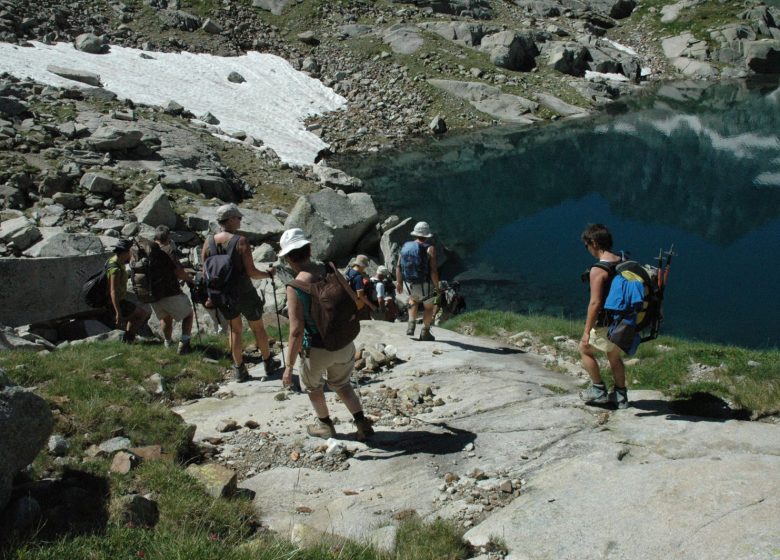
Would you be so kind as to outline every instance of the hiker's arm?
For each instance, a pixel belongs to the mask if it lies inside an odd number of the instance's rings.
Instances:
[[[119,295],[119,273],[109,275],[109,293],[111,302],[115,312],[115,318],[116,326],[119,327],[121,318],[121,311]]]
[[[436,249],[434,245],[432,245],[428,248],[429,260],[429,265],[431,280],[436,290],[438,291],[440,279],[438,270],[437,261]]]
[[[295,362],[301,352],[303,346],[304,330],[304,314],[302,302],[297,298],[297,293],[293,287],[289,286],[286,289],[289,320],[288,353],[286,364],[282,379],[283,386],[288,386],[292,384],[292,373]]]
[[[589,344],[590,336],[590,330],[595,326],[599,312],[601,311],[603,304],[603,296],[605,284],[608,279],[608,272],[595,266],[591,268],[589,282],[590,280],[590,299],[587,310],[585,323],[581,342],[585,344]]]
[[[247,275],[253,279],[264,279],[272,277],[274,272],[272,265],[268,272],[257,269],[252,258],[251,249],[245,237],[242,236],[238,242],[238,249],[242,259]]]
[[[370,307],[368,308],[375,311],[376,307],[372,302],[370,302],[366,295],[364,288],[355,290],[358,300],[363,302],[364,305]]]
[[[403,281],[401,271],[401,259],[399,255],[396,267],[396,290],[399,295],[403,293]]]

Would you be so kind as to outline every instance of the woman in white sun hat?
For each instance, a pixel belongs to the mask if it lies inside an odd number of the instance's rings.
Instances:
[[[285,386],[291,386],[293,369],[297,359],[300,358],[300,377],[303,388],[307,393],[317,418],[314,424],[307,426],[308,434],[315,437],[328,438],[336,436],[336,431],[330,416],[324,393],[325,382],[339,397],[353,416],[358,440],[366,440],[373,432],[371,421],[364,415],[360,401],[350,383],[354,367],[355,344],[351,342],[333,352],[324,348],[317,325],[311,313],[312,300],[313,296],[299,287],[289,284],[286,288],[287,302],[290,325],[287,359],[282,381]],[[286,230],[281,236],[279,256],[284,258],[292,270],[296,282],[304,285],[316,283],[327,275],[325,267],[311,261],[311,244],[302,229],[294,228]],[[345,291],[355,298],[341,274],[334,271],[341,280]]]
[[[405,243],[402,247],[396,266],[396,287],[398,294],[402,294],[405,287],[408,293],[409,318],[406,335],[413,336],[415,331],[419,304],[424,306],[423,325],[420,335],[420,341],[431,341],[436,340],[431,333],[431,324],[433,319],[435,303],[434,298],[439,282],[435,247],[432,242],[433,235],[427,222],[421,221],[416,224],[410,235],[415,239]]]

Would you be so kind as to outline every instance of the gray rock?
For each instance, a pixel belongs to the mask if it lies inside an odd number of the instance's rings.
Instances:
[[[233,83],[242,83],[246,82],[246,80],[240,73],[233,71],[228,74],[227,80]],[[218,122],[216,123],[209,123],[212,124],[218,124]]]
[[[371,26],[359,24],[347,24],[339,26],[339,32],[345,37],[356,37],[374,32]]]
[[[311,74],[319,74],[321,67],[318,61],[314,57],[308,56],[302,61],[301,69],[303,72],[307,72]]]
[[[717,71],[711,64],[685,57],[679,57],[670,60],[671,64],[687,77],[701,79],[712,78],[717,76]]]
[[[103,54],[109,52],[109,46],[103,38],[90,33],[84,33],[77,36],[74,41],[74,47],[80,51],[92,54]]]
[[[79,184],[81,188],[85,189],[91,193],[96,194],[109,194],[113,191],[115,184],[112,178],[105,174],[93,172],[87,172],[82,177]]]
[[[463,21],[456,21],[452,22],[426,22],[419,24],[420,28],[431,31],[448,40],[470,47],[478,45],[486,34],[487,30],[482,24]],[[489,30],[494,32],[494,29]]]
[[[172,229],[177,225],[178,218],[162,186],[158,184],[133,210],[133,212],[140,223],[144,223],[154,227],[164,225]]]
[[[780,40],[767,39],[756,41],[748,41],[744,42],[745,61],[747,66],[756,73],[763,74],[776,74],[780,73]]]
[[[131,443],[130,439],[123,437],[115,437],[110,439],[103,441],[98,446],[100,450],[109,455],[118,451],[125,450],[131,447]]]
[[[348,175],[344,172],[338,169],[330,167],[321,162],[312,166],[312,171],[317,178],[321,185],[335,189],[341,189],[348,192],[357,190],[362,188],[362,180]]]
[[[50,436],[48,443],[48,450],[50,454],[60,457],[67,455],[70,448],[70,445],[68,441],[64,436],[57,434]]]
[[[355,246],[362,236],[378,222],[378,213],[370,196],[364,193],[340,194],[329,188],[324,188],[320,192],[300,197],[285,223],[284,229],[297,227],[304,230],[312,241],[312,253],[314,257],[326,260],[350,256]]]
[[[554,111],[560,115],[569,117],[572,116],[583,116],[588,114],[588,110],[580,107],[574,106],[563,101],[552,95],[539,93],[536,96],[540,103],[542,105]]]
[[[49,236],[44,236],[44,239],[31,247],[24,252],[25,255],[36,258],[45,257],[63,257],[87,255],[103,254],[105,251],[103,244],[98,236],[87,234],[59,232]]]
[[[19,250],[23,251],[28,248],[41,238],[41,234],[35,223],[24,217],[14,218],[0,223],[0,242],[8,244],[13,243]]]
[[[483,37],[481,43],[480,50],[489,53],[491,62],[497,66],[513,70],[528,71],[535,67],[535,58],[539,53],[532,34],[508,30]]]
[[[587,48],[577,43],[565,42],[554,42],[545,48],[548,60],[547,65],[552,68],[562,73],[580,77],[584,76],[590,56]]]
[[[0,115],[11,117],[19,116],[25,113],[29,110],[27,103],[21,100],[11,97],[0,96]]]
[[[190,464],[185,471],[204,485],[207,493],[215,498],[226,497],[234,494],[237,488],[237,472],[216,463],[210,463],[202,465]]]
[[[96,87],[102,87],[100,76],[91,72],[65,68],[54,65],[47,65],[47,71],[54,74],[67,79],[87,84]]]
[[[537,103],[515,95],[502,93],[500,88],[479,82],[466,82],[432,79],[428,82],[434,86],[467,101],[478,110],[503,121],[521,124],[529,124],[534,121],[525,115],[538,107]]]
[[[127,150],[135,148],[139,146],[144,135],[141,130],[133,129],[120,129],[113,126],[105,125],[99,128],[86,140],[95,150],[102,151]]]
[[[207,18],[202,25],[202,29],[206,32],[212,34],[220,34],[224,31],[218,24],[209,18]]]
[[[424,45],[424,40],[420,33],[420,30],[416,26],[403,24],[396,24],[389,27],[381,33],[381,37],[384,42],[389,45],[394,52],[400,54],[412,54],[418,51]]]
[[[314,31],[309,30],[298,34],[297,36],[298,40],[305,44],[312,46],[316,46],[320,42],[316,35]]]
[[[74,193],[56,192],[53,197],[54,202],[62,205],[65,209],[76,210],[83,208],[84,204],[83,198],[78,194]]]
[[[17,386],[10,381],[4,371],[0,370],[0,422],[0,439],[3,443],[0,447],[0,512],[4,509],[10,495],[11,481],[15,473],[30,464],[39,452],[46,444],[53,426],[53,418],[47,402],[30,390]]]
[[[447,127],[446,122],[441,115],[436,115],[432,120],[429,125],[430,130],[435,134],[443,134],[447,131]]]
[[[168,172],[160,179],[160,183],[165,187],[170,188],[180,188],[196,194],[201,194],[209,198],[216,198],[223,201],[231,201],[235,198],[233,190],[227,180],[221,176],[211,175],[205,172],[192,171],[192,172],[181,170],[180,172],[172,171]]]
[[[220,120],[210,112],[207,112],[201,116],[199,120],[200,120],[208,124],[215,125],[220,125]],[[230,76],[235,75],[240,77],[240,75],[236,73],[232,73],[228,76],[228,80],[230,80]],[[243,80],[242,76],[240,80]]]

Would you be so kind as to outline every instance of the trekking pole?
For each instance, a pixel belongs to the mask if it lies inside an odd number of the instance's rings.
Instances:
[[[273,294],[277,324],[279,335],[279,341],[281,348],[282,359],[283,365],[286,369],[286,361],[284,353],[284,348],[282,340],[282,334],[279,314],[279,310],[276,291],[276,287],[273,275],[271,275],[270,278]]]

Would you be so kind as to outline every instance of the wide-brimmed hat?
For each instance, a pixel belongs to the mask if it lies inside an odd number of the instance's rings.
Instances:
[[[133,244],[130,239],[120,239],[117,243],[114,248],[114,253],[122,253],[131,249]]]
[[[232,217],[242,217],[243,215],[238,208],[234,203],[231,203],[220,206],[217,210],[216,215],[216,220],[219,222],[226,220]]]
[[[298,228],[292,228],[292,229],[285,230],[280,239],[280,243],[281,249],[278,255],[283,256],[294,250],[301,248],[311,243],[306,237],[306,236],[302,229]]]
[[[411,236],[416,237],[420,237],[427,238],[432,237],[432,235],[429,224],[423,221],[419,221],[414,227],[411,233]]]
[[[369,260],[367,256],[363,255],[358,255],[352,260],[352,265],[357,265],[366,268],[369,266]]]
[[[381,265],[377,267],[376,274],[377,276],[381,276],[388,277],[389,275],[389,270],[386,266],[382,265]]]

